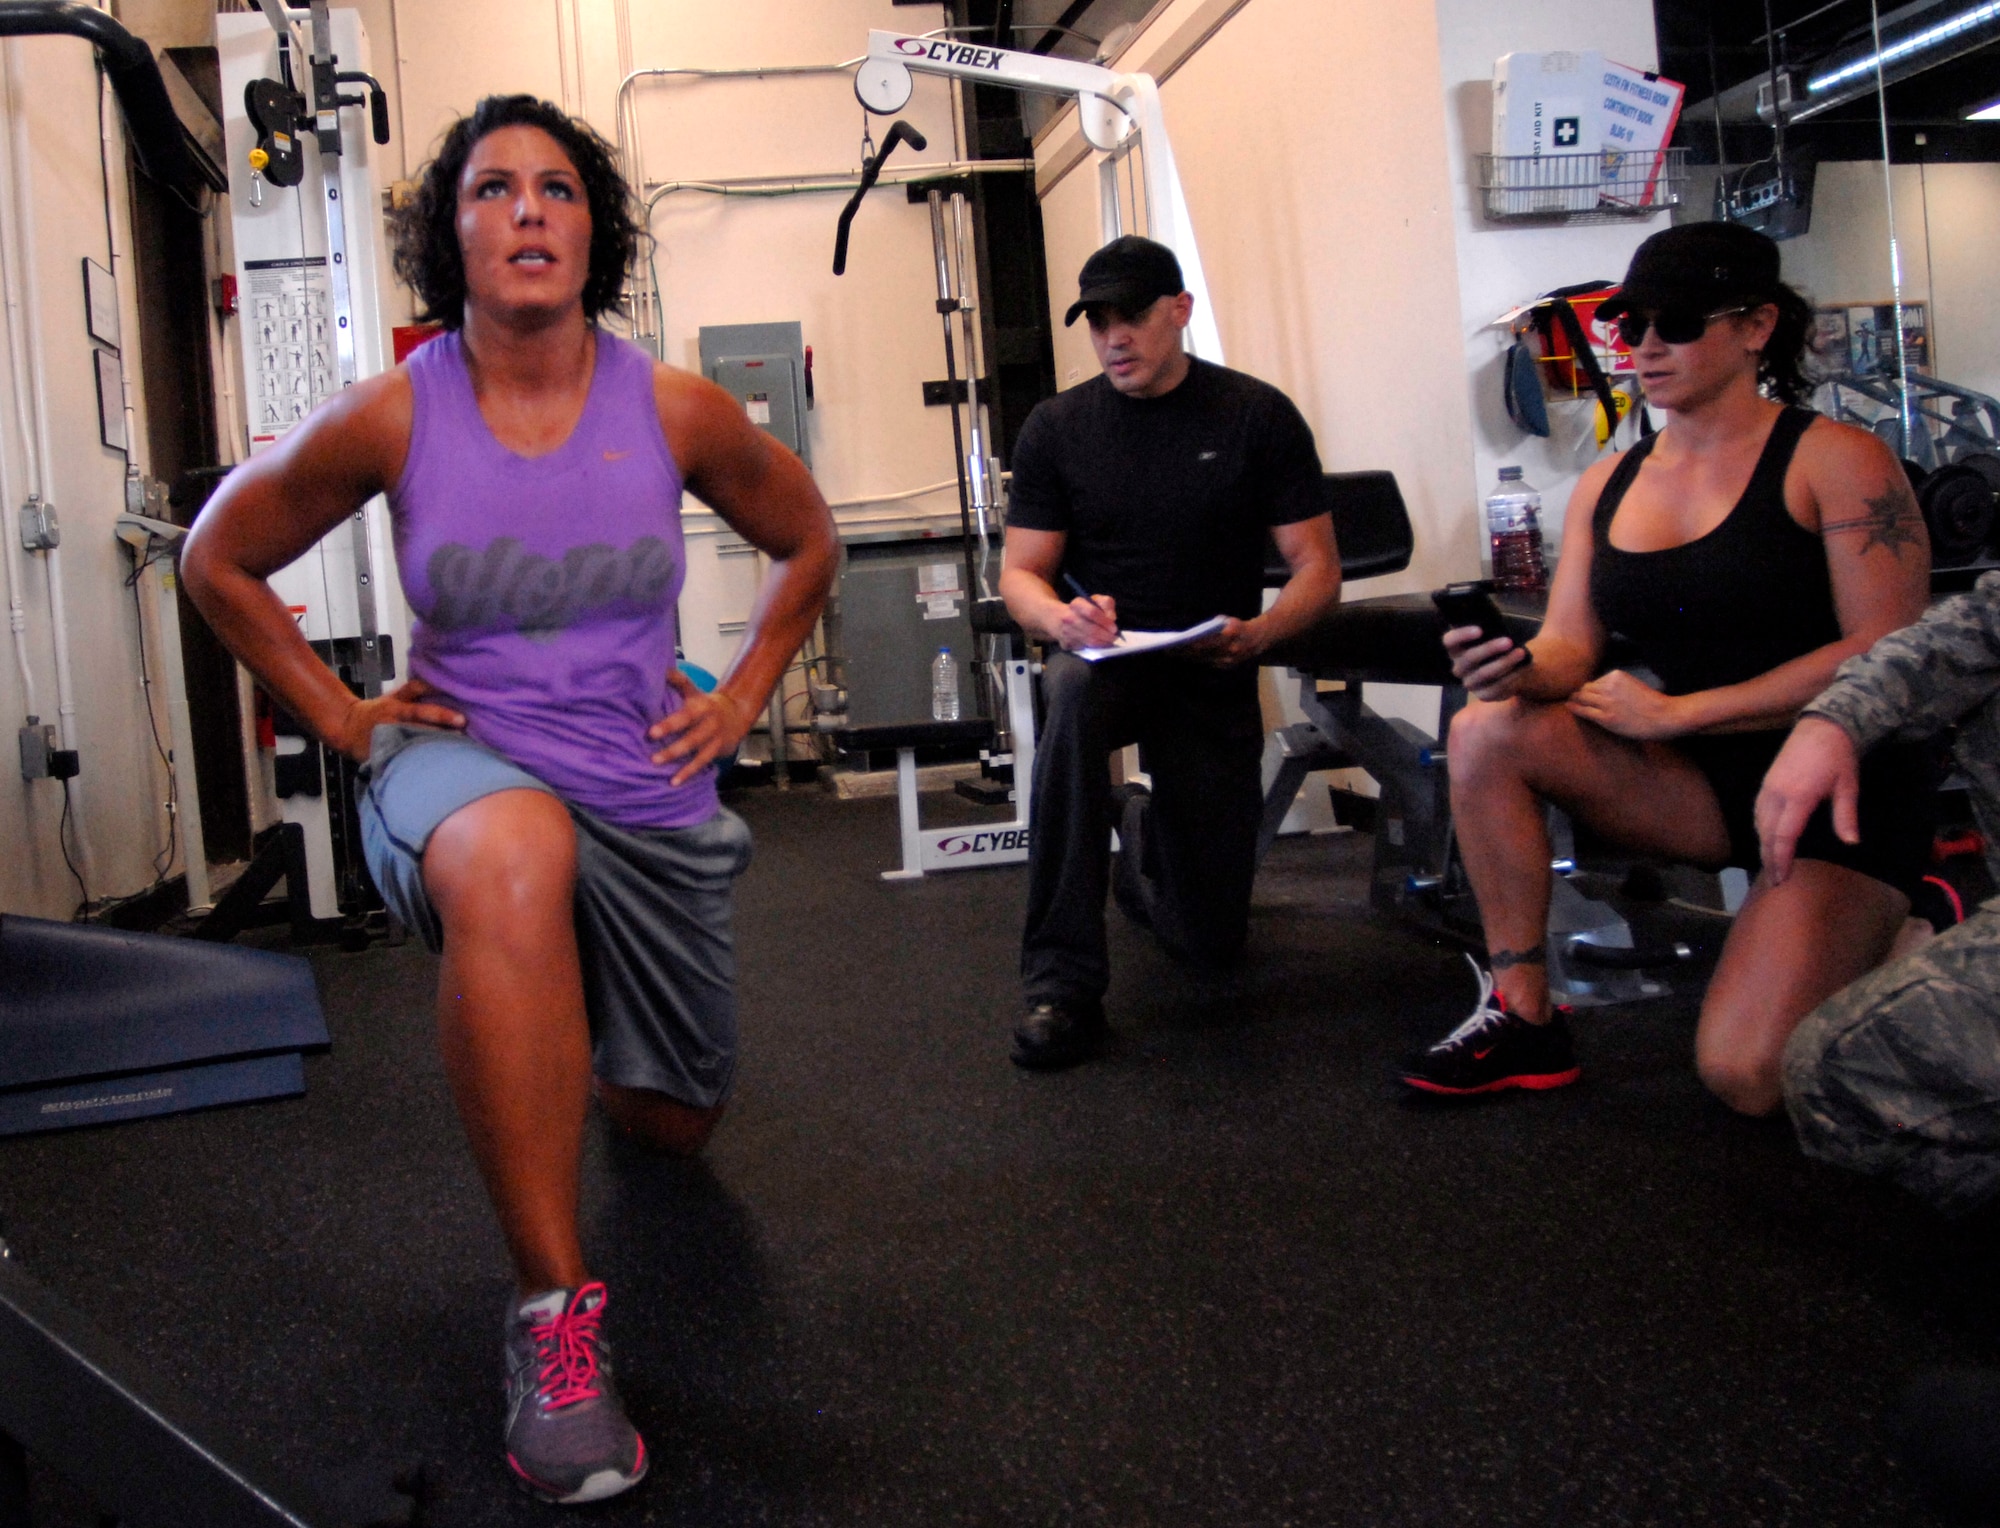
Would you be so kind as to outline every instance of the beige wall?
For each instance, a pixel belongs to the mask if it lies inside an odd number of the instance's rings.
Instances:
[[[1299,0],[1172,0],[1115,66],[1160,73],[1205,17],[1223,22],[1163,83],[1162,97],[1230,364],[1281,386],[1308,416],[1329,469],[1386,468],[1395,471],[1411,512],[1417,550],[1407,573],[1354,586],[1350,598],[1425,588],[1478,573],[1484,551],[1480,503],[1503,462],[1520,463],[1545,496],[1553,543],[1569,490],[1596,447],[1577,447],[1589,410],[1558,407],[1556,439],[1533,441],[1505,419],[1498,374],[1506,337],[1490,321],[1520,300],[1580,279],[1620,276],[1632,250],[1656,222],[1554,227],[1489,226],[1478,211],[1471,156],[1488,147],[1493,60],[1510,49],[1595,48],[1620,61],[1650,68],[1656,56],[1650,0],[1535,0],[1495,7],[1486,0],[1394,0],[1368,7]],[[1088,162],[1053,182],[1044,200],[1052,300],[1060,322],[1082,260],[1098,243],[1096,174]],[[1437,692],[1374,688],[1376,704],[1434,728]],[[1058,331],[1058,378],[1065,386],[1096,371],[1085,335]],[[1044,134],[1037,157],[1059,170],[1066,142],[1060,122]]]
[[[1925,285],[1933,305],[1932,319],[1937,376],[2000,396],[2000,301],[1996,301],[1995,249],[2000,249],[2000,164],[1980,163],[1898,167],[1899,224],[1903,219],[1901,199],[1911,197],[1904,183],[1914,173],[1917,183],[1914,197],[1923,213],[1926,239]]]
[[[1594,404],[1564,402],[1552,409],[1552,435],[1546,440],[1525,435],[1508,420],[1502,399],[1501,368],[1508,337],[1490,326],[1495,316],[1542,292],[1598,277],[1618,281],[1639,241],[1666,222],[1664,213],[1649,219],[1590,225],[1529,226],[1489,224],[1479,210],[1472,156],[1491,148],[1491,79],[1495,60],[1508,51],[1597,50],[1611,60],[1647,70],[1658,64],[1651,0],[1543,0],[1494,6],[1489,0],[1436,0],[1457,247],[1458,320],[1460,325],[1459,388],[1471,413],[1473,448],[1467,493],[1442,527],[1457,567],[1469,572],[1483,553],[1479,502],[1492,489],[1501,464],[1518,464],[1544,497],[1548,540],[1556,546],[1570,489],[1597,454]]]
[[[1357,595],[1430,585],[1463,567],[1445,532],[1463,514],[1472,486],[1460,347],[1451,321],[1457,277],[1445,124],[1439,108],[1438,37],[1430,4],[1334,5],[1318,0],[1249,0],[1162,86],[1162,98],[1229,364],[1278,385],[1300,405],[1330,469],[1389,468],[1397,473],[1417,529],[1417,556],[1409,573],[1358,588]],[[1058,327],[1084,256],[1099,243],[1096,168],[1087,160],[1050,187],[1044,203],[1051,291]],[[1116,65],[1122,69],[1159,70],[1153,51],[1200,0],[1177,0]],[[1066,385],[1096,373],[1081,327],[1059,340],[1058,377]],[[1062,138],[1058,131],[1044,137],[1045,157]]]
[[[96,393],[79,270],[82,257],[108,261],[95,75],[90,47],[72,38],[19,39],[23,67],[36,237],[32,258],[44,344],[53,457],[48,492],[61,517],[61,564],[75,681],[82,774],[72,785],[91,895],[130,894],[152,881],[151,860],[166,844],[166,775],[154,755],[140,682],[137,618],[124,579],[132,565],[111,530],[123,506],[124,457],[99,444]],[[44,557],[23,554],[25,633],[0,637],[0,912],[66,918],[80,897],[62,858],[57,835],[63,795],[58,783],[20,779],[14,740],[26,703],[11,644],[25,642],[44,722],[57,720],[52,620]],[[16,511],[28,485],[25,447],[16,428],[11,374],[0,364],[0,452],[10,493],[0,533],[16,536]],[[141,442],[144,437],[143,399],[138,397],[135,295],[129,278],[121,283],[126,364],[133,369]],[[122,248],[129,246],[120,133],[114,128],[111,147],[112,204]],[[12,256],[17,228],[11,203],[0,197],[0,225]],[[157,711],[163,737],[166,721],[163,689]],[[0,329],[0,345],[17,339]]]
[[[697,332],[703,325],[798,320],[814,353],[817,407],[809,419],[815,476],[829,500],[844,501],[940,483],[954,475],[949,414],[921,403],[921,382],[944,375],[927,210],[892,185],[874,192],[854,222],[848,274],[830,274],[835,225],[846,191],[755,199],[682,191],[663,199],[652,222],[664,305],[663,359],[697,368]],[[630,5],[630,49],[622,51],[611,0],[577,0],[583,47],[573,47],[567,7],[538,0],[426,0],[394,8],[408,152],[415,168],[447,125],[488,92],[527,90],[560,100],[566,88],[600,132],[614,137],[616,88],[631,66],[734,68],[840,62],[862,53],[870,27],[914,30],[942,25],[942,8],[897,6],[886,0],[743,0],[727,5]],[[861,113],[848,75],[723,81],[646,81],[635,88],[641,158],[650,181],[852,172],[859,169]],[[948,161],[956,155],[956,120],[949,83],[921,76],[906,116],[930,141],[922,154],[901,148],[891,166]],[[909,507],[955,513],[955,490],[941,490]]]
[[[1423,587],[1476,572],[1482,552],[1478,504],[1502,462],[1519,462],[1544,492],[1555,529],[1569,488],[1595,450],[1573,451],[1589,411],[1560,409],[1558,439],[1531,442],[1505,420],[1497,375],[1506,340],[1490,320],[1525,297],[1598,274],[1615,279],[1651,223],[1528,228],[1490,226],[1478,212],[1471,156],[1487,147],[1493,60],[1510,49],[1592,48],[1644,68],[1656,60],[1648,0],[1543,0],[1501,7],[1478,0],[1397,0],[1371,7],[1325,5],[1321,0],[1247,0],[1164,84],[1162,94],[1230,364],[1282,386],[1308,414],[1329,468],[1387,467],[1397,472],[1416,527],[1417,555],[1407,575],[1356,589],[1357,595]],[[1044,203],[1052,297],[1060,318],[1081,261],[1098,242],[1096,177],[1088,161],[1049,186]],[[1119,69],[1152,69],[1185,20],[1216,9],[1215,0],[1175,0],[1117,62]],[[1096,371],[1085,336],[1058,333],[1058,378],[1065,386]],[[1065,139],[1059,128],[1044,135],[1041,158],[1056,160]]]

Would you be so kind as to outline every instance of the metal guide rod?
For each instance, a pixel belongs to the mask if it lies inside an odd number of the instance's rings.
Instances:
[[[980,408],[979,377],[982,366],[973,294],[977,267],[970,244],[970,222],[966,198],[961,190],[953,190],[951,198],[959,314],[962,328],[967,372],[967,406],[970,442],[961,476],[969,485],[979,549],[976,571],[969,571],[968,604],[993,596],[987,575],[990,558],[990,500]],[[1011,747],[1011,733],[1003,681],[995,655],[1001,639],[996,635],[975,630],[973,639],[976,676],[985,680],[988,708],[996,723],[995,749],[1003,753]],[[970,564],[971,546],[968,540],[966,551]]]
[[[341,137],[338,119],[337,86],[333,81],[335,64],[327,0],[312,0],[312,79],[327,232],[327,255],[335,323],[334,336],[339,384],[344,389],[357,382],[354,316],[345,214],[341,194]],[[359,677],[364,696],[379,695],[382,677],[378,620],[366,507],[353,513],[349,523],[356,578],[357,613],[363,656]]]
[[[272,27],[282,41],[290,44],[301,57],[308,52],[300,43],[293,20],[285,8],[284,0],[259,0],[259,7]]]
[[[950,250],[944,231],[942,193],[935,185],[928,190],[927,200],[931,223],[938,292],[936,304],[942,323],[945,357],[947,394],[951,415],[954,456],[960,508],[966,583],[965,588],[968,607],[975,596],[977,572],[973,555],[973,532],[970,491],[966,469],[965,443],[958,404],[954,320],[959,301],[953,290]]]
[[[954,190],[951,199],[960,313],[967,370],[967,396],[969,448],[967,474],[979,533],[983,541],[987,531],[988,496],[984,468],[983,432],[980,412],[978,347],[974,317],[976,306],[971,295],[974,266],[968,251],[969,232],[966,200],[963,192]]]

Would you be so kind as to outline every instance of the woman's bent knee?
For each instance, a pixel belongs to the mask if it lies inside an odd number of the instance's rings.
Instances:
[[[448,923],[454,914],[482,906],[523,909],[545,904],[568,907],[574,887],[576,856],[575,831],[566,809],[557,797],[541,791],[524,789],[498,792],[475,801],[446,818],[434,832],[423,854],[424,886]]]
[[[1765,1117],[1775,1112],[1782,1103],[1782,1069],[1779,1056],[1697,1055],[1697,1073],[1708,1090],[1735,1112],[1752,1117]]]
[[[651,1089],[627,1087],[598,1080],[594,1086],[599,1102],[615,1129],[638,1144],[666,1155],[689,1158],[699,1155],[716,1128],[727,1105],[719,1104],[703,1110],[681,1103]]]
[[[1510,699],[1494,702],[1472,700],[1453,717],[1449,730],[1447,751],[1454,778],[1483,772],[1515,760],[1524,762],[1545,744],[1550,707]]]

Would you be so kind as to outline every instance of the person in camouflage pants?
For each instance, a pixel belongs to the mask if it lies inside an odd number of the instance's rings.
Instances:
[[[1783,1088],[1786,1105],[1806,1154],[1896,1182],[1948,1214],[1964,1214],[2000,1197],[2000,896],[1955,928],[1844,989],[1806,1017],[1783,1052]],[[1921,619],[1841,665],[1832,684],[1806,710],[1766,776],[1756,809],[1765,865],[1775,880],[1788,873],[1799,830],[1818,803],[1831,799],[1836,831],[1850,842],[1855,836],[1858,756],[1890,736],[1922,737],[1956,726],[1955,758],[1965,776],[1990,866],[2000,878],[2000,573],[1987,573],[1969,593],[1938,603]]]

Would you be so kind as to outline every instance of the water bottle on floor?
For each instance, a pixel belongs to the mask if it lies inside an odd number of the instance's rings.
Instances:
[[[933,694],[932,703],[932,717],[934,721],[953,722],[960,720],[960,704],[957,663],[948,647],[941,647],[932,665]]]
[[[1542,506],[1539,492],[1525,481],[1520,466],[1502,466],[1497,487],[1485,502],[1490,539],[1492,579],[1499,588],[1534,593],[1545,592],[1548,586],[1540,519]]]

